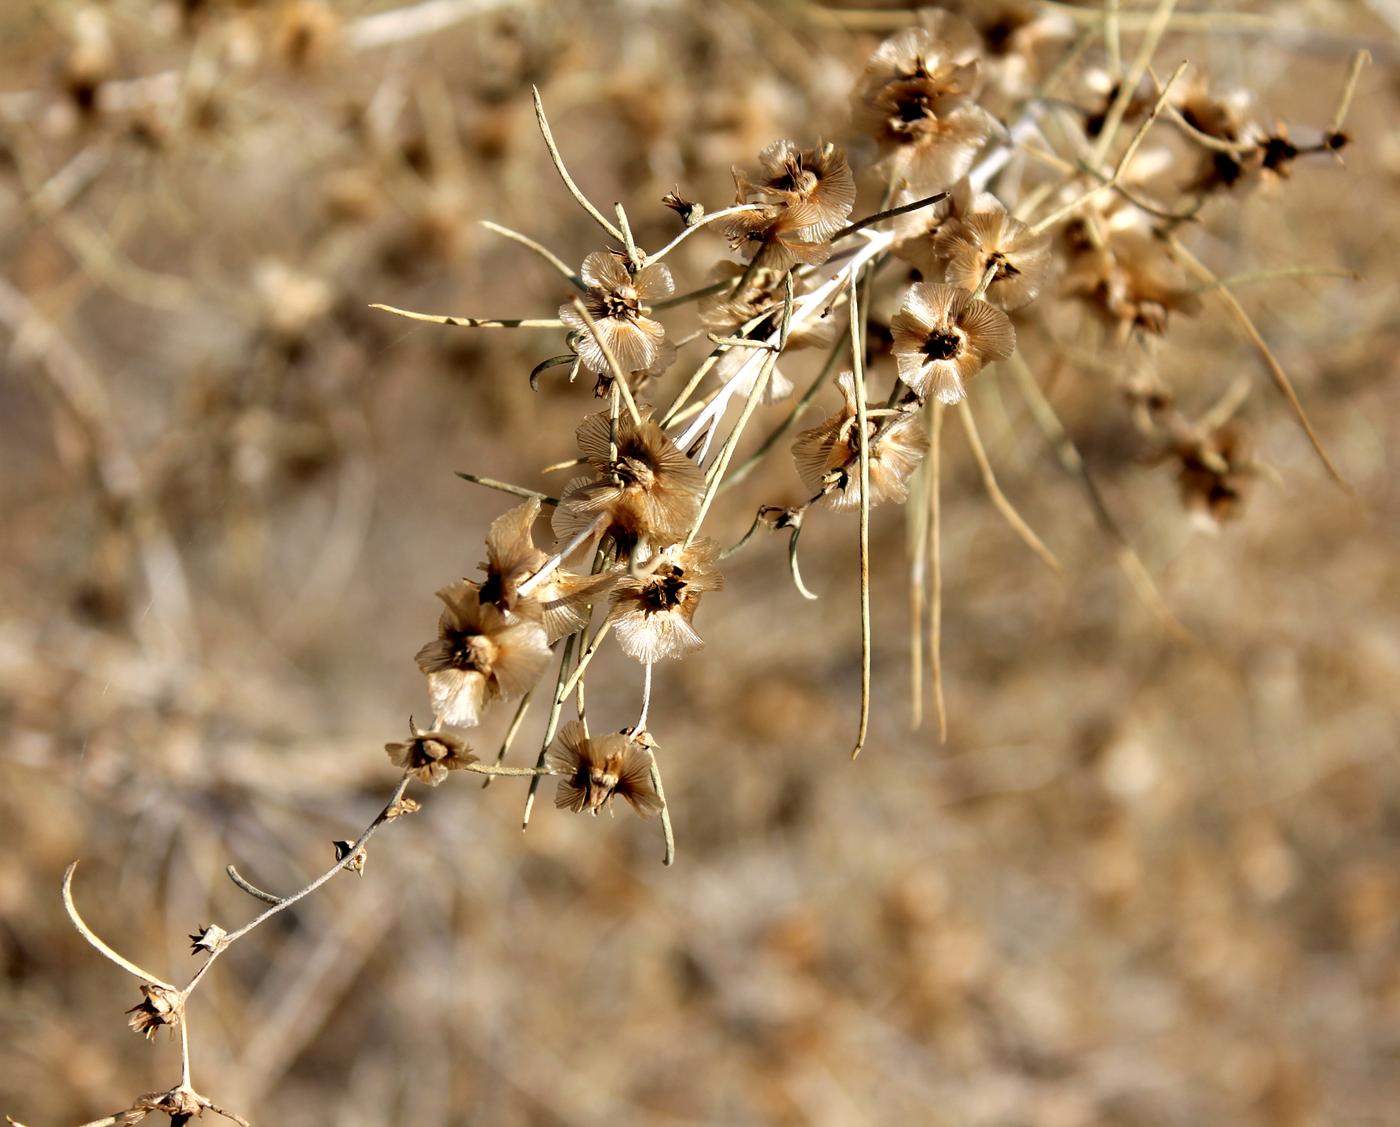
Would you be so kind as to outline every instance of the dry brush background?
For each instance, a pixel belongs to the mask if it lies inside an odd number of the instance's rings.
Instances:
[[[540,812],[520,835],[520,786],[454,778],[375,842],[364,878],[345,877],[230,952],[192,1007],[196,1086],[261,1123],[1003,1125],[1400,1124],[1400,1105],[1400,487],[1397,40],[1384,0],[1293,0],[1232,7],[1275,19],[1169,34],[1161,60],[1190,59],[1252,90],[1282,120],[1325,122],[1352,47],[1369,45],[1344,167],[1320,160],[1208,221],[1196,247],[1221,273],[1309,263],[1361,275],[1263,280],[1239,292],[1298,386],[1356,498],[1330,484],[1252,352],[1217,303],[1171,332],[1165,367],[1197,407],[1238,373],[1254,384],[1243,414],[1279,482],[1260,482],[1239,520],[1207,536],[1180,509],[1171,472],[1139,462],[1109,375],[1066,364],[1048,390],[1192,643],[1174,638],[1127,585],[1078,488],[993,371],[971,393],[1004,487],[1066,564],[1060,579],[1028,553],[988,504],[958,427],[945,429],[945,652],[950,740],[909,729],[905,536],[897,511],[875,513],[876,713],[868,752],[850,764],[860,669],[854,516],[814,519],[802,542],[811,605],[794,593],[777,538],[747,547],[698,615],[707,648],[658,672],[651,728],[665,749],[680,860],[665,871],[654,824]],[[565,287],[545,265],[477,224],[487,218],[527,231],[576,264],[597,235],[562,189],[534,130],[529,85],[539,84],[572,169],[596,200],[624,199],[645,246],[678,230],[658,199],[675,184],[713,209],[729,202],[729,172],[775,138],[845,137],[848,91],[878,35],[832,27],[788,3],[473,3],[432,34],[371,18],[389,5],[11,1],[0,7],[0,826],[0,1109],[35,1127],[107,1115],[179,1073],[175,1043],[146,1044],[123,1027],[135,984],[85,946],[63,917],[58,881],[71,860],[88,921],[139,963],[187,975],[189,931],[243,922],[254,907],[222,874],[229,860],[265,887],[297,887],[371,816],[395,777],[380,748],[426,707],[413,653],[433,632],[436,586],[476,567],[486,526],[510,501],[455,479],[458,468],[548,487],[540,467],[570,456],[589,387],[525,379],[559,334],[433,329],[368,311],[368,302],[481,316],[552,316]],[[757,504],[800,499],[790,462],[780,459],[721,500],[716,527],[739,537]],[[631,717],[637,667],[609,657],[589,707]],[[700,283],[720,244],[697,235],[672,264],[684,288]],[[509,709],[473,741],[492,752]]]

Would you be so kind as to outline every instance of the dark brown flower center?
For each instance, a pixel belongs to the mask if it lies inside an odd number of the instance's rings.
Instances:
[[[777,191],[790,192],[806,195],[810,193],[817,187],[819,180],[815,173],[803,168],[800,158],[790,157],[785,161],[783,173],[771,182],[771,187]]]
[[[666,574],[655,576],[643,586],[640,595],[644,609],[649,613],[663,612],[675,609],[684,601],[684,593],[687,585],[683,569],[673,564]]]
[[[994,280],[999,281],[1019,276],[1022,272],[1001,252],[995,252],[987,260],[984,268],[989,268],[995,265],[996,269]]]
[[[934,360],[949,360],[958,356],[962,349],[962,341],[960,336],[954,332],[936,330],[929,335],[924,345],[923,351],[925,355]]]
[[[630,285],[625,285],[616,290],[608,292],[602,295],[601,303],[606,316],[618,319],[625,319],[637,316],[639,309],[639,301],[636,289]]]
[[[490,638],[481,634],[451,633],[446,637],[450,647],[452,665],[459,670],[489,673],[498,654],[498,647]]]
[[[930,100],[927,94],[920,92],[907,95],[899,99],[896,104],[895,113],[897,121],[905,125],[914,124],[923,120],[930,115]]]
[[[652,488],[656,480],[656,470],[647,460],[632,454],[624,454],[613,464],[613,473],[624,486],[635,486],[644,490]]]

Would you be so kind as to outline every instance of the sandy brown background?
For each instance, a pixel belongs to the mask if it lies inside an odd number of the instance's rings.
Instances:
[[[1243,414],[1280,481],[1260,483],[1239,522],[1206,536],[1181,513],[1170,471],[1143,465],[1109,376],[1070,367],[1049,392],[1193,644],[1174,640],[1126,584],[1105,538],[1006,381],[989,372],[972,395],[1004,487],[1067,565],[1059,579],[1028,553],[989,507],[959,430],[947,429],[945,535],[948,744],[909,727],[903,523],[894,510],[875,513],[876,713],[868,752],[851,765],[859,664],[854,518],[813,520],[802,554],[815,605],[793,592],[777,539],[751,544],[697,616],[707,649],[658,673],[651,728],[664,747],[680,859],[664,871],[654,824],[539,812],[522,837],[519,785],[453,779],[375,844],[364,879],[345,878],[230,951],[191,1005],[195,1085],[261,1124],[700,1125],[1375,1125],[1400,1123],[1399,452],[1396,35],[1379,0],[1239,5],[1317,34],[1302,38],[1256,26],[1169,36],[1158,58],[1195,60],[1300,125],[1326,122],[1352,46],[1370,44],[1345,163],[1304,163],[1285,189],[1214,209],[1190,242],[1220,272],[1310,263],[1361,275],[1258,282],[1240,295],[1291,372],[1356,496],[1329,484],[1253,353],[1216,304],[1170,333],[1161,365],[1184,401],[1201,408],[1239,374],[1255,384]],[[87,919],[121,951],[181,981],[194,967],[184,936],[210,920],[235,927],[255,909],[221,874],[227,861],[274,890],[302,884],[369,818],[395,779],[380,747],[427,705],[412,653],[434,630],[434,588],[476,566],[486,525],[508,502],[452,477],[461,468],[558,488],[539,468],[568,456],[589,388],[525,379],[559,334],[440,331],[370,313],[369,302],[486,316],[551,316],[567,287],[545,265],[476,224],[490,218],[532,233],[572,263],[601,244],[553,175],[533,127],[528,87],[539,83],[577,177],[599,201],[625,200],[644,246],[677,230],[658,198],[676,183],[714,208],[729,201],[729,171],[776,137],[844,137],[847,89],[878,37],[808,22],[794,4],[489,3],[440,32],[381,47],[355,41],[378,4],[335,3],[339,33],[292,67],[281,7],[208,4],[186,34],[173,6],[138,0],[107,3],[118,80],[173,71],[186,124],[158,135],[137,106],[83,119],[65,106],[62,76],[77,5],[10,0],[0,17],[0,481],[0,1109],[35,1127],[106,1115],[178,1077],[177,1045],[143,1042],[123,1026],[136,984],[85,946],[66,922],[57,891],[70,860]],[[716,507],[716,536],[737,539],[758,503],[798,501],[797,476],[781,458]],[[629,723],[638,705],[637,667],[608,654],[591,681],[590,714]],[[673,264],[683,287],[701,283],[719,242],[697,236]],[[115,511],[93,486],[92,450],[120,470]],[[490,755],[509,715],[495,714],[475,742]]]

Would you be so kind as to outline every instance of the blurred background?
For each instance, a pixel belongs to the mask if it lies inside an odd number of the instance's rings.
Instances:
[[[868,751],[852,765],[860,659],[854,516],[814,513],[801,542],[812,604],[793,591],[780,538],[756,539],[696,616],[707,648],[657,671],[650,727],[661,745],[680,856],[668,871],[655,823],[556,813],[550,785],[522,837],[522,785],[455,776],[374,842],[364,877],[343,877],[233,948],[190,1004],[194,1086],[255,1122],[283,1124],[1035,1125],[1400,1124],[1400,555],[1398,12],[1389,0],[1282,0],[1225,6],[1168,34],[1158,67],[1186,59],[1257,95],[1265,120],[1325,126],[1353,49],[1369,46],[1344,158],[1300,162],[1291,180],[1212,207],[1185,239],[1220,274],[1309,264],[1360,276],[1273,278],[1239,293],[1291,375],[1355,496],[1330,483],[1255,354],[1216,301],[1170,330],[1160,363],[1182,403],[1201,410],[1240,376],[1253,385],[1241,415],[1276,478],[1257,481],[1238,518],[1212,534],[1182,508],[1171,467],[1145,462],[1106,363],[1064,362],[1023,329],[1024,352],[1190,641],[1171,633],[1128,583],[1083,496],[1000,373],[981,376],[972,397],[1003,488],[1066,565],[1059,578],[1024,548],[988,503],[959,427],[944,429],[944,648],[949,740],[910,727],[905,532],[894,508],[874,513],[875,711]],[[369,302],[485,317],[552,317],[568,286],[540,259],[479,225],[492,219],[536,237],[573,265],[602,243],[553,173],[534,126],[529,87],[539,85],[566,159],[595,201],[625,201],[640,243],[658,247],[680,228],[659,198],[674,186],[714,210],[732,200],[731,171],[776,138],[849,140],[849,92],[887,17],[832,18],[799,3],[144,0],[7,0],[0,8],[0,863],[0,1110],[34,1127],[96,1119],[179,1079],[178,1043],[124,1028],[138,986],[75,935],[58,896],[68,862],[85,917],[117,950],[179,983],[195,968],[185,936],[211,921],[232,930],[258,909],[222,875],[228,861],[272,891],[298,888],[374,815],[396,776],[380,747],[429,710],[413,653],[435,633],[437,586],[476,569],[487,524],[513,502],[452,476],[469,469],[557,493],[591,389],[552,369],[533,393],[529,369],[563,347],[559,331],[437,329],[368,310]],[[709,527],[732,543],[760,505],[803,498],[785,454],[720,499]],[[589,682],[594,725],[630,724],[640,701],[637,666],[606,653]],[[701,285],[724,244],[702,233],[673,257],[679,289]],[[970,14],[1048,11],[1072,32],[1084,22],[1054,5],[987,2]],[[478,753],[493,756],[511,709],[473,734]],[[532,714],[513,760],[532,757],[544,718]],[[1046,297],[1038,316],[1077,318]],[[803,425],[836,406],[825,392]]]

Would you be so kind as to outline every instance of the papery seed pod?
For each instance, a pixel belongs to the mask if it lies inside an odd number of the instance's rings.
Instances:
[[[126,1012],[131,1015],[128,1023],[131,1029],[151,1040],[161,1027],[176,1028],[182,1019],[185,999],[183,993],[168,987],[144,982],[140,988],[144,999]]]
[[[201,951],[212,954],[227,945],[227,932],[221,927],[214,924],[209,924],[189,936],[192,948],[191,954],[197,954]]]
[[[208,1104],[187,1087],[177,1087],[164,1092],[146,1094],[138,1098],[131,1108],[113,1117],[110,1121],[116,1127],[140,1123],[151,1114],[158,1112],[169,1116],[171,1127],[185,1127],[191,1119],[202,1118],[203,1112]]]
[[[885,41],[872,56],[856,91],[854,112],[857,127],[875,138],[894,176],[905,179],[914,191],[921,194],[946,188],[966,174],[976,153],[990,137],[996,124],[989,114],[973,101],[978,81],[977,60],[981,45],[974,29],[961,18],[941,12],[930,27],[909,28]]]
[[[814,149],[802,150],[791,140],[780,140],[765,148],[759,156],[762,174],[749,179],[736,171],[736,178],[742,185],[744,198],[754,197],[784,206],[784,220],[789,229],[801,230],[810,242],[824,241],[846,224],[856,199],[854,178],[843,152],[829,142]]]
[[[600,336],[624,372],[644,370],[655,363],[665,336],[665,327],[647,315],[650,303],[669,297],[674,291],[674,283],[668,266],[662,262],[644,266],[633,274],[625,257],[609,251],[598,251],[587,255],[580,274],[588,289],[583,300]],[[572,303],[566,303],[559,308],[559,317],[571,332],[578,354],[586,368],[596,375],[610,370],[603,350]]]
[[[759,209],[736,214],[717,221],[714,225],[734,249],[765,268],[783,272],[796,265],[821,265],[831,256],[832,247],[825,239],[813,237],[808,227],[798,224],[785,204],[765,204]],[[740,201],[744,194],[740,186]]]
[[[856,507],[860,501],[858,407],[853,373],[844,371],[836,380],[843,397],[842,408],[817,427],[801,432],[793,443],[792,452],[800,477],[813,494],[820,494],[820,504],[840,511]],[[906,411],[889,418],[868,420],[870,501],[872,507],[888,501],[901,504],[907,497],[907,481],[927,453],[928,435],[916,411]],[[796,520],[775,523],[775,527],[797,524]]]
[[[1188,286],[1184,275],[1161,242],[1135,229],[1114,230],[1096,242],[1086,241],[1073,250],[1061,284],[1062,294],[1080,299],[1099,318],[1124,335],[1136,327],[1157,335],[1165,332],[1170,312],[1197,313],[1201,300]]]
[[[966,382],[988,363],[1007,358],[1015,349],[1015,331],[1007,315],[981,299],[974,299],[971,292],[951,285],[918,283],[911,287],[900,310],[891,322],[895,356],[899,367],[899,378],[923,400],[932,396],[945,403],[956,403],[964,397]]]
[[[486,579],[480,584],[478,598],[482,604],[497,607],[509,621],[537,621],[543,626],[549,643],[575,631],[586,621],[588,605],[611,584],[611,577],[604,575],[578,575],[560,567],[554,568],[533,590],[530,596],[521,598],[519,586],[533,576],[548,560],[548,555],[534,545],[532,530],[540,511],[540,499],[530,498],[493,521],[486,539],[488,560],[481,565],[486,572]]]
[[[392,763],[417,780],[431,786],[440,784],[451,771],[463,769],[479,760],[464,740],[444,731],[422,731],[412,724],[410,741],[385,744],[385,751]]]
[[[577,478],[566,489],[552,521],[557,536],[570,538],[603,515],[602,536],[611,538],[625,554],[641,543],[668,543],[684,538],[696,516],[704,483],[703,475],[650,417],[649,409],[638,426],[627,415],[618,419],[616,461],[611,456],[611,420],[608,411],[588,416],[577,430],[578,444],[599,479]]]
[[[546,757],[546,763],[560,777],[555,802],[557,808],[596,814],[609,807],[615,797],[622,797],[642,816],[649,817],[660,811],[661,803],[651,780],[649,754],[624,734],[613,734],[590,739],[579,722],[575,721],[564,726]]]
[[[639,565],[639,570],[651,572],[643,578],[635,578],[628,570],[622,573],[613,590],[608,620],[622,652],[644,664],[682,657],[704,644],[691,623],[702,593],[723,588],[723,579],[717,570],[718,546],[712,539],[699,538],[687,548],[674,547],[660,552],[660,559]]]
[[[1229,422],[1211,431],[1182,436],[1169,452],[1177,462],[1177,480],[1183,504],[1188,511],[1204,519],[1208,524],[1217,525],[1237,517],[1244,502],[1253,471],[1246,432],[1238,423]]]
[[[436,592],[445,607],[439,619],[439,636],[421,648],[415,659],[427,679],[434,712],[442,723],[458,727],[476,726],[486,705],[500,698],[518,696],[534,685],[549,660],[549,645],[542,625],[529,621],[510,622],[495,606],[481,603],[476,585],[461,580]]]
[[[1016,310],[1038,297],[1050,265],[1050,237],[1044,234],[1037,235],[1024,223],[1010,216],[1003,207],[974,212],[944,225],[935,241],[935,255],[946,262],[944,281],[974,292],[990,269],[996,271],[985,292],[986,301],[1004,310]]]

